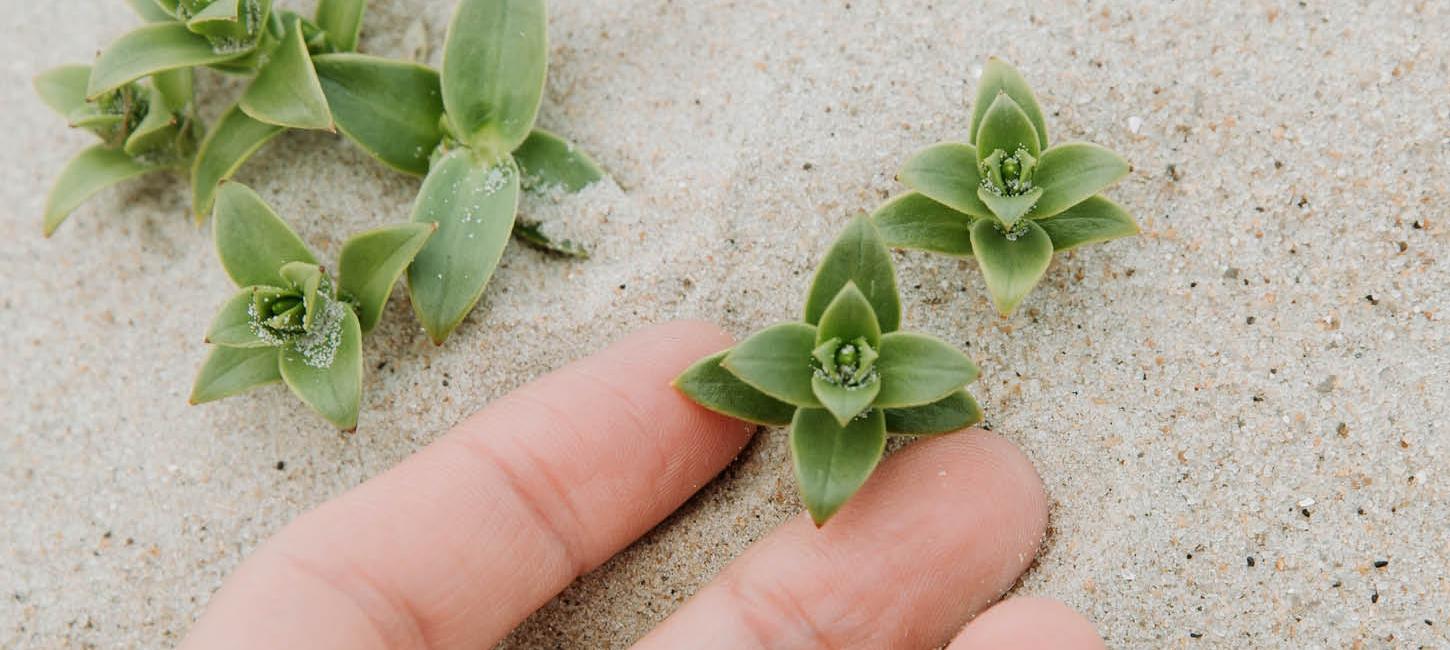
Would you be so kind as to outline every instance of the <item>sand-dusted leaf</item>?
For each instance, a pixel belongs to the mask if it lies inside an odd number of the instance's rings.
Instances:
[[[286,34],[262,66],[238,102],[239,107],[251,117],[261,122],[293,128],[333,130],[332,115],[304,40],[300,18],[294,17],[287,27]]]
[[[302,327],[309,332],[313,330],[319,314],[330,300],[332,296],[322,290],[325,276],[322,268],[318,265],[305,262],[293,261],[282,265],[279,272],[287,286],[300,293],[302,301],[300,305],[302,318]]]
[[[978,83],[978,91],[969,133],[969,139],[976,142],[980,125],[992,103],[999,94],[1005,94],[1015,102],[1029,119],[1037,135],[1039,149],[1047,149],[1047,131],[1042,111],[1031,88],[1021,74],[1007,62],[995,57],[990,57]]]
[[[999,94],[990,104],[977,132],[974,142],[979,163],[998,150],[1009,156],[1022,149],[1035,159],[1041,151],[1041,143],[1029,117],[1011,97],[1005,94]]]
[[[543,91],[548,59],[545,0],[461,0],[446,32],[442,65],[442,96],[449,118],[466,144],[488,155],[500,155],[513,151],[527,138],[534,124]]]
[[[139,16],[148,23],[174,21],[175,17],[154,0],[128,0],[128,3]]]
[[[872,347],[878,346],[881,340],[882,330],[870,302],[853,281],[848,281],[841,289],[823,312],[820,319],[812,348],[832,339],[852,341],[862,337]]]
[[[217,192],[213,229],[218,258],[228,275],[240,287],[255,285],[284,286],[285,279],[280,272],[283,266],[289,262],[317,263],[311,252],[296,233],[252,190],[241,183],[229,182],[221,185]]]
[[[1099,195],[1091,197],[1052,217],[1037,222],[1052,240],[1054,251],[1067,250],[1083,244],[1095,243],[1138,234],[1139,227],[1129,214],[1121,206]]]
[[[779,426],[789,424],[796,410],[795,406],[771,397],[750,386],[720,365],[729,350],[709,356],[693,364],[674,380],[672,385],[693,401],[712,411],[760,425]]]
[[[570,193],[577,192],[604,177],[604,172],[592,159],[573,145],[552,132],[536,128],[530,132],[528,138],[512,153],[522,173],[523,188],[527,191],[545,193],[556,190]]]
[[[1044,191],[1030,215],[1033,219],[1047,219],[1083,201],[1127,175],[1131,168],[1124,159],[1104,147],[1089,143],[1076,142],[1054,146],[1044,151],[1037,165],[1033,183]]]
[[[367,0],[319,0],[315,14],[315,23],[326,33],[328,41],[336,51],[343,52],[356,51]]]
[[[948,142],[934,145],[914,154],[898,172],[898,180],[926,197],[960,212],[977,217],[991,216],[991,211],[978,197],[978,189],[982,186],[982,182],[976,148],[968,144]]]
[[[888,408],[901,408],[925,405],[937,401],[975,380],[978,375],[978,368],[967,356],[948,343],[926,334],[903,332],[893,332],[882,336],[879,353],[875,366],[880,376],[881,390],[876,399],[875,405]]]
[[[350,53],[319,55],[312,59],[337,128],[366,152],[385,164],[400,171],[421,176],[428,172],[430,156],[443,137],[440,121],[443,109],[437,72],[419,64]]]
[[[237,58],[246,52],[218,51],[205,36],[190,31],[185,24],[177,22],[162,22],[145,25],[120,37],[100,55],[93,67],[88,82],[87,97],[93,98],[139,78],[167,70],[213,64]]]
[[[206,342],[218,346],[248,348],[274,346],[276,344],[260,338],[254,325],[253,305],[254,295],[259,287],[249,286],[241,289],[229,299],[215,315],[206,335]]]
[[[408,289],[414,312],[432,340],[440,345],[463,320],[479,300],[501,257],[514,224],[520,190],[518,170],[510,158],[482,160],[471,149],[459,148],[446,153],[434,164],[423,182],[414,206],[411,221],[418,223],[437,223],[438,230],[417,254],[408,269]]]
[[[436,229],[436,224],[420,223],[402,223],[389,225],[360,233],[348,239],[342,250],[338,275],[340,288],[356,301],[358,317],[362,332],[366,334],[377,324],[395,283]]]
[[[1044,192],[1041,187],[1036,187],[1023,194],[1017,195],[999,195],[986,188],[978,188],[978,194],[983,203],[989,206],[997,220],[1005,226],[1009,228],[1013,226],[1031,210],[1040,200]]]
[[[964,390],[957,390],[946,397],[926,405],[900,409],[884,408],[886,430],[892,434],[915,435],[928,435],[953,432],[978,423],[982,421],[982,411],[970,394]]]
[[[49,237],[75,208],[100,190],[120,182],[161,168],[139,162],[122,151],[108,148],[103,145],[95,145],[86,149],[69,161],[47,197],[43,223],[43,233]]]
[[[995,306],[1002,315],[1010,315],[1041,278],[1050,264],[1053,248],[1051,240],[1043,229],[1030,219],[1018,224],[1018,231],[1011,237],[1004,233],[993,220],[983,219],[973,225],[972,240],[975,256],[979,263]]]
[[[820,405],[811,388],[811,378],[814,372],[811,362],[811,353],[814,346],[816,327],[795,321],[773,325],[753,334],[730,350],[721,361],[721,366],[752,387],[771,397],[797,406],[816,407]]]
[[[323,315],[331,319],[319,324],[318,330],[289,341],[282,346],[279,358],[282,378],[295,395],[334,425],[345,431],[355,431],[360,406],[363,369],[360,326],[354,312],[337,301],[329,304],[336,311]]]
[[[959,257],[970,257],[972,253],[970,238],[970,227],[974,218],[916,192],[912,191],[896,197],[876,210],[871,217],[885,244],[892,247],[917,249]]]
[[[818,267],[810,289],[804,312],[804,321],[815,325],[837,294],[848,282],[853,282],[871,304],[880,328],[885,333],[899,328],[901,310],[896,284],[894,267],[889,252],[876,229],[867,216],[862,214],[852,220],[833,244]]]
[[[881,382],[877,379],[869,380],[858,385],[848,386],[835,383],[820,375],[814,375],[811,380],[813,393],[820,403],[837,421],[842,427],[846,426],[855,418],[872,405],[881,388]]]
[[[123,150],[127,155],[136,156],[159,151],[175,143],[179,121],[178,117],[167,108],[167,100],[159,88],[153,85],[147,89],[148,95],[148,109],[145,116],[135,127],[123,145]]]
[[[186,108],[194,99],[194,68],[179,68],[157,73],[151,76],[153,85],[159,92],[166,109],[173,112],[179,112]]]
[[[238,394],[257,387],[280,381],[282,377],[279,367],[279,350],[275,347],[256,347],[252,348],[213,346],[195,380],[189,400],[190,404],[199,404]]]
[[[822,409],[797,409],[791,425],[790,440],[794,467],[802,499],[817,526],[824,525],[865,482],[879,462],[884,451],[886,431],[882,410],[876,409],[842,427],[829,412]]]
[[[90,66],[82,65],[62,65],[45,71],[35,77],[33,82],[37,93],[45,104],[60,115],[68,117],[85,105],[87,95],[86,90],[90,72]]]
[[[256,121],[247,115],[237,106],[231,106],[211,129],[201,144],[192,167],[191,180],[193,199],[193,210],[198,222],[210,210],[218,183],[228,178],[253,154],[268,141],[283,131],[284,127]]]

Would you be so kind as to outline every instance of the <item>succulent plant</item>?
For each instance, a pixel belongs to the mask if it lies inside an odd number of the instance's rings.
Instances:
[[[1001,59],[990,58],[983,71],[966,143],[938,143],[916,154],[901,168],[897,179],[913,190],[891,200],[872,215],[888,245],[977,258],[996,309],[1009,316],[1044,275],[1054,252],[1139,233],[1138,225],[1123,208],[1097,193],[1125,176],[1131,169],[1126,161],[1101,146],[1078,141],[1049,147],[1045,120],[1033,92],[1019,72]]]
[[[361,338],[376,325],[396,280],[433,232],[434,226],[417,223],[394,224],[355,235],[344,243],[336,277],[320,266],[307,246],[256,193],[240,183],[227,182],[218,189],[213,224],[217,251],[222,267],[240,289],[220,308],[205,338],[213,346],[195,382],[190,400],[194,404],[215,400],[282,380],[302,401],[339,428],[350,431],[356,429],[362,384]]]
[[[964,386],[976,380],[978,369],[970,359],[947,342],[925,334],[899,331],[901,312],[892,259],[875,227],[864,215],[851,222],[820,264],[810,289],[802,321],[777,324],[753,334],[729,350],[701,359],[673,382],[682,393],[707,409],[758,424],[790,427],[790,445],[801,497],[817,526],[822,525],[864,484],[883,454],[887,434],[925,435],[955,431],[981,420],[981,411]]]

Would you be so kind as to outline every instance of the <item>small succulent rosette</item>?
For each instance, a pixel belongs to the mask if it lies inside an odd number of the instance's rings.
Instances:
[[[887,434],[928,435],[955,431],[981,421],[981,410],[964,387],[977,379],[978,369],[968,357],[947,342],[925,334],[899,331],[901,311],[891,256],[873,225],[864,215],[853,220],[822,261],[809,292],[803,321],[778,324],[757,332],[729,350],[702,359],[679,376],[673,384],[690,399],[711,410],[761,425],[789,425],[793,462],[802,498],[817,526],[823,525],[865,482],[883,455]]]
[[[977,259],[995,306],[1003,316],[1012,313],[1043,276],[1055,251],[1137,234],[1140,229],[1125,209],[1097,193],[1124,177],[1130,170],[1129,164],[1113,152],[1091,143],[1073,142],[1049,147],[1043,114],[1030,87],[1016,69],[1000,59],[991,58],[984,69],[966,143],[940,143],[915,154],[898,173],[898,180],[913,190],[891,200],[872,215],[888,245]]]
[[[428,224],[400,223],[361,233],[344,242],[336,279],[320,266],[307,246],[250,188],[232,181],[219,187],[213,224],[218,255],[224,269],[240,289],[222,307],[207,332],[206,342],[214,346],[195,381],[190,401],[194,404],[215,400],[282,380],[301,400],[340,429],[354,431],[358,419],[363,373],[361,338],[376,325],[395,282],[435,229]]]

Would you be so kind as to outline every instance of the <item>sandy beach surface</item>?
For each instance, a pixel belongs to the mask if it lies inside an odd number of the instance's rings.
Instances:
[[[1053,504],[1046,550],[1015,592],[1058,597],[1091,617],[1114,648],[1409,648],[1450,646],[1450,322],[1450,40],[1450,4],[1435,1],[1009,2],[553,0],[550,73],[540,122],[592,153],[618,182],[561,205],[530,198],[522,207],[594,248],[589,261],[559,260],[512,243],[481,305],[441,349],[426,340],[399,290],[368,344],[361,428],[344,438],[279,386],[200,407],[186,405],[207,322],[232,288],[214,258],[209,231],[190,224],[185,179],[164,174],[125,184],[88,202],[48,241],[39,235],[44,194],[66,160],[90,142],[36,100],[28,80],[51,65],[81,61],[139,22],[119,0],[78,2],[9,2],[1,17],[0,279],[0,647],[164,647],[177,641],[239,559],[297,514],[390,467],[490,400],[645,323],[685,317],[714,320],[738,336],[796,315],[818,256],[850,217],[901,191],[893,172],[918,147],[964,137],[977,74],[989,54],[1013,60],[1038,90],[1054,141],[1088,139],[1123,153],[1135,171],[1107,194],[1137,215],[1144,235],[1062,255],[1014,318],[995,316],[975,264],[918,253],[897,253],[908,325],[963,345],[984,369],[975,390],[991,428],[1020,445],[1038,466]],[[616,648],[635,640],[799,507],[782,430],[768,430],[677,514],[532,617],[504,645],[513,648]],[[419,180],[385,170],[337,135],[292,132],[272,142],[240,172],[329,261],[351,232],[407,218]],[[361,49],[398,58],[417,46],[419,29],[439,44],[453,3],[373,0]],[[240,86],[209,72],[199,78],[205,116],[214,120]]]

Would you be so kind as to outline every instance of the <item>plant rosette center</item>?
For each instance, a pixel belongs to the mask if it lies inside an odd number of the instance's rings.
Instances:
[[[1020,146],[1009,155],[1001,149],[996,149],[980,163],[980,171],[982,178],[982,188],[998,196],[1018,196],[1026,194],[1033,189],[1033,176],[1038,160],[1029,153],[1025,147]]]
[[[845,343],[838,337],[824,342],[813,351],[812,356],[815,362],[815,376],[829,383],[849,388],[859,388],[866,384],[877,381],[879,376],[874,367],[878,353],[862,336]]]
[[[247,310],[248,324],[252,332],[260,341],[273,346],[293,343],[304,363],[315,368],[330,367],[339,343],[345,310],[350,308],[345,300],[336,294],[334,282],[320,267],[300,262],[290,262],[279,273],[287,280],[287,287],[257,286],[251,288],[251,300]]]

